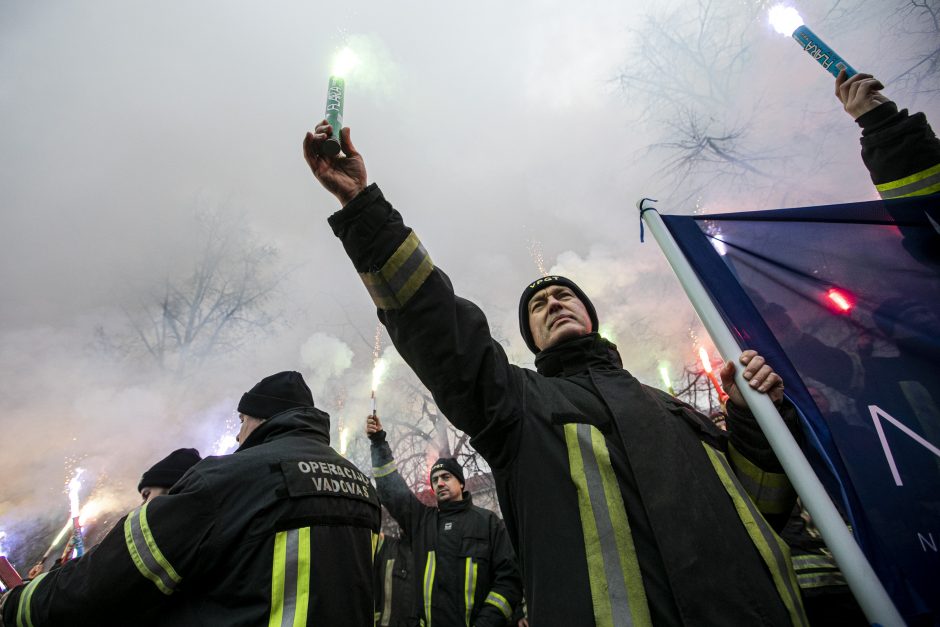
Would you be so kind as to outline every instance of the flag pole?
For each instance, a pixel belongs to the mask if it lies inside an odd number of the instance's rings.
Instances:
[[[831,551],[854,595],[870,623],[886,627],[902,627],[906,624],[871,567],[768,395],[757,392],[742,377],[743,370],[740,366],[735,369],[735,382],[793,485]],[[737,361],[741,349],[709,295],[670,233],[658,212],[648,205],[650,199],[642,199],[637,203],[641,216],[641,220],[652,233],[716,346],[725,359]]]

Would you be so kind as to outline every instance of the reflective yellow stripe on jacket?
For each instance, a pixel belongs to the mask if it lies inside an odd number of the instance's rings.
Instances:
[[[17,609],[16,620],[17,627],[33,627],[31,612],[31,598],[39,583],[48,573],[42,573],[32,580],[24,589],[19,598],[19,604]]]
[[[609,627],[625,625],[648,626],[652,623],[624,503],[610,460],[609,452],[603,434],[590,424],[565,424],[564,430],[568,453],[571,477],[577,489],[580,514],[596,627]]]
[[[808,623],[791,563],[789,547],[780,539],[763,517],[741,484],[724,454],[703,443],[703,445],[718,476],[732,500],[739,517],[770,572],[776,588],[790,615],[792,624],[796,627],[807,627]]]
[[[465,568],[465,620],[467,627],[471,627],[471,615],[473,610],[476,588],[478,572],[478,564],[474,563],[471,557],[467,557]]]
[[[393,459],[392,461],[379,467],[372,467],[372,473],[374,478],[378,478],[386,476],[397,470],[397,464]]]
[[[876,186],[882,199],[889,199],[932,194],[940,191],[940,163],[929,168],[901,179],[877,185]]]
[[[395,557],[387,561],[385,565],[383,599],[383,611],[378,615],[377,624],[383,627],[388,627],[390,623],[392,607],[392,600]]]
[[[786,474],[782,473],[774,473],[763,470],[741,454],[733,445],[729,445],[728,457],[732,465],[737,472],[737,478],[741,483],[748,494],[763,514],[786,514],[790,512],[795,496],[795,492]]]
[[[378,308],[384,310],[393,310],[402,308],[417,291],[431,273],[434,267],[430,257],[415,233],[411,232],[405,240],[378,271],[359,274],[369,293]]]
[[[268,627],[306,627],[309,599],[311,561],[310,538],[310,526],[297,529],[278,532],[275,537],[272,571],[271,606]]]
[[[802,554],[793,556],[792,560],[798,584],[801,589],[808,589],[832,586],[843,586],[847,585],[843,575],[832,557],[822,554]]]
[[[423,587],[425,616],[425,627],[432,627],[431,612],[432,614],[432,596],[436,567],[436,558],[435,551],[429,551],[428,553],[424,575]]]
[[[165,595],[170,595],[181,580],[180,576],[164,556],[154,539],[147,520],[147,513],[148,503],[130,512],[125,520],[124,527],[125,542],[131,558],[140,573],[149,580]]]

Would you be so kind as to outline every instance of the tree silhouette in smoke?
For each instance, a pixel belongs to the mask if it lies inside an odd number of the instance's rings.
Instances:
[[[274,246],[259,241],[249,228],[236,221],[225,219],[220,212],[204,211],[197,216],[199,231],[199,254],[190,273],[182,279],[168,278],[160,290],[135,310],[124,308],[126,327],[112,335],[103,326],[97,329],[98,342],[122,357],[146,359],[162,371],[180,376],[200,367],[209,359],[238,351],[252,338],[270,331],[282,316],[271,309],[272,296],[285,275],[277,265],[278,251]]]

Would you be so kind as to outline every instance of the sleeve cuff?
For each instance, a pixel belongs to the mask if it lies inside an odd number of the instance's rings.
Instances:
[[[328,221],[335,234],[339,236],[345,226],[359,216],[364,208],[382,196],[382,192],[375,183],[371,183],[365,188],[351,201],[341,209],[330,216]]]
[[[861,128],[864,134],[877,130],[879,127],[899,114],[898,106],[891,100],[880,105],[857,118],[856,122]]]
[[[379,445],[386,442],[387,434],[383,429],[379,431],[368,435],[369,440],[371,441],[373,445]]]

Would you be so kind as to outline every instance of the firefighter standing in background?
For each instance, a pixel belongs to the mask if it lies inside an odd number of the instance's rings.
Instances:
[[[437,508],[421,504],[399,473],[379,417],[368,416],[366,432],[371,441],[373,473],[381,501],[411,540],[413,560],[417,576],[413,578],[418,593],[419,605],[414,608],[412,624],[417,626],[419,617],[425,627],[494,627],[507,625],[522,597],[522,585],[513,550],[504,525],[495,513],[473,505],[471,494],[464,490],[465,482],[461,466],[453,458],[441,458],[431,467],[430,480],[437,499]]]
[[[282,372],[263,379],[241,398],[238,409],[242,422],[238,450],[231,455],[204,459],[167,493],[132,511],[92,552],[9,592],[0,611],[0,625],[31,627],[55,625],[130,625],[140,611],[159,610],[162,624],[180,627],[203,625],[336,625],[367,627],[373,624],[372,562],[374,541],[380,525],[380,506],[369,478],[329,446],[329,415],[315,408],[309,389],[298,372]]]

